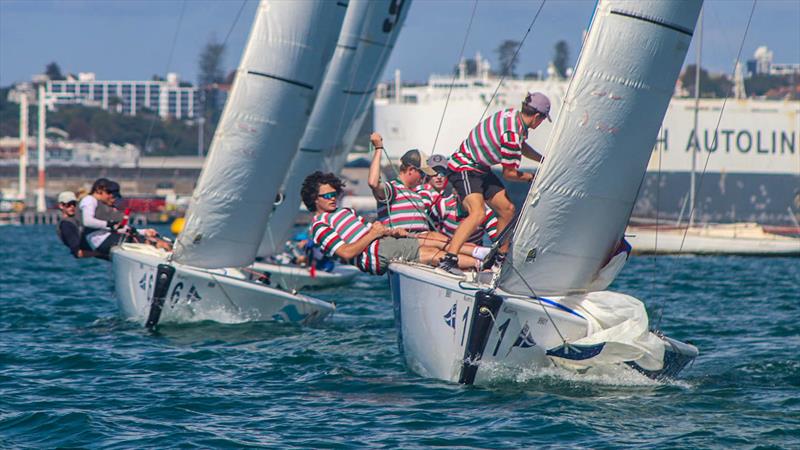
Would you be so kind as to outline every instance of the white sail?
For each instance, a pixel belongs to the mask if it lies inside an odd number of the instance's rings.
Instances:
[[[528,285],[539,295],[562,295],[586,291],[609,259],[623,236],[661,124],[689,45],[703,0],[600,0],[571,82],[547,146],[545,162],[529,192],[513,237],[513,250],[502,270],[499,284],[505,291],[531,295]]]
[[[317,170],[324,170],[336,173],[340,170],[362,124],[373,98],[377,82],[382,74],[412,0],[350,0],[348,9],[336,49],[306,130],[300,143],[299,150],[281,187],[281,202],[275,205],[258,252],[259,256],[268,256],[280,252],[289,236],[300,207],[300,186],[307,175]]]
[[[187,214],[186,225],[175,246],[174,261],[198,267],[211,268],[249,265],[253,261],[278,189],[277,179],[282,179],[288,169],[306,125],[344,18],[347,3],[326,0],[293,2],[263,0],[260,4],[237,74],[235,82],[219,123]]]

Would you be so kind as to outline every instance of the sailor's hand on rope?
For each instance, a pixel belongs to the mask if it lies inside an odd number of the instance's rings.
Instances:
[[[405,238],[409,236],[409,232],[405,229],[399,228],[395,228],[393,229],[389,229],[390,234],[388,235],[398,238]]]
[[[383,237],[388,235],[392,230],[387,227],[381,223],[376,221],[372,223],[370,230],[372,233],[378,237]]]
[[[370,137],[370,140],[372,144],[375,148],[377,150],[383,149],[383,143],[382,136],[377,132],[373,132]]]

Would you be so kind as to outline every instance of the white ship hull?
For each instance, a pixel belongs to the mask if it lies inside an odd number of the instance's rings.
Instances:
[[[158,323],[182,323],[206,321],[214,321],[224,323],[238,323],[254,321],[273,321],[311,324],[319,322],[332,313],[336,306],[323,301],[302,295],[292,294],[248,280],[241,272],[235,269],[205,270],[174,263],[169,263],[176,270],[169,285]],[[120,313],[124,318],[144,324],[150,315],[158,265],[167,263],[168,253],[144,244],[124,244],[112,249],[112,263],[116,297]]]
[[[313,276],[309,268],[295,265],[285,265],[260,262],[256,262],[250,267],[254,270],[269,274],[271,286],[281,289],[291,291],[297,291],[307,288],[315,288],[315,289],[339,286],[351,283],[360,272],[357,267],[341,264],[337,264],[332,272],[317,270]]]
[[[626,233],[626,238],[632,247],[632,252],[636,254],[687,254],[710,255],[779,256],[800,256],[800,238],[788,237],[764,232],[762,227],[755,224],[734,224],[691,228],[687,231],[683,228],[662,229],[656,230],[651,227],[629,227]]]
[[[652,378],[673,377],[698,354],[695,347],[666,338],[660,338],[664,344],[663,367],[649,371],[636,360],[610,366],[588,366],[582,361],[596,356],[604,346],[575,347],[573,352],[564,352],[562,337],[568,342],[574,342],[590,334],[592,326],[580,311],[560,304],[562,298],[536,300],[497,292],[496,309],[489,314],[480,313],[494,307],[480,304],[476,297],[478,290],[486,287],[478,284],[461,282],[459,278],[441,273],[429,267],[394,262],[390,267],[390,279],[400,351],[410,369],[421,376],[466,384],[484,384],[497,379],[507,379],[522,371],[557,367],[584,372],[590,370],[608,372],[636,370]]]

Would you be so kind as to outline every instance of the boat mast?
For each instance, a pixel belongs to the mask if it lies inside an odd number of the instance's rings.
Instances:
[[[37,140],[38,158],[38,176],[37,199],[36,207],[38,212],[46,212],[45,191],[45,134],[46,120],[45,97],[45,88],[43,84],[39,86],[38,95],[38,135]]]
[[[690,214],[688,226],[691,227],[693,226],[696,203],[696,160],[697,154],[700,150],[698,120],[699,115],[700,81],[700,69],[702,53],[702,37],[703,9],[701,9],[697,29],[696,65],[694,95],[695,93],[694,118],[694,129],[695,139],[692,151],[690,182]]]
[[[27,169],[28,157],[27,153],[28,147],[28,102],[27,93],[22,93],[20,97],[20,126],[19,163],[19,188],[18,199],[24,202],[26,198],[27,182]]]

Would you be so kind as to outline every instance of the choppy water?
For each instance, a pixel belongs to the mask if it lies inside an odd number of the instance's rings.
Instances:
[[[632,258],[614,288],[645,300],[654,316],[662,305],[665,309],[661,326],[668,335],[697,344],[702,355],[680,380],[669,383],[570,376],[556,372],[532,373],[486,388],[465,387],[422,378],[406,370],[398,353],[386,278],[361,277],[353,287],[318,292],[319,298],[335,300],[339,309],[331,321],[312,329],[280,324],[221,325],[212,323],[164,327],[156,335],[117,318],[107,262],[72,260],[49,227],[4,227],[0,232],[0,448],[100,447],[107,448],[179,447],[427,447],[438,446],[495,448],[546,447],[610,448],[625,446],[652,448],[728,447],[800,448],[800,259],[678,257]]]

